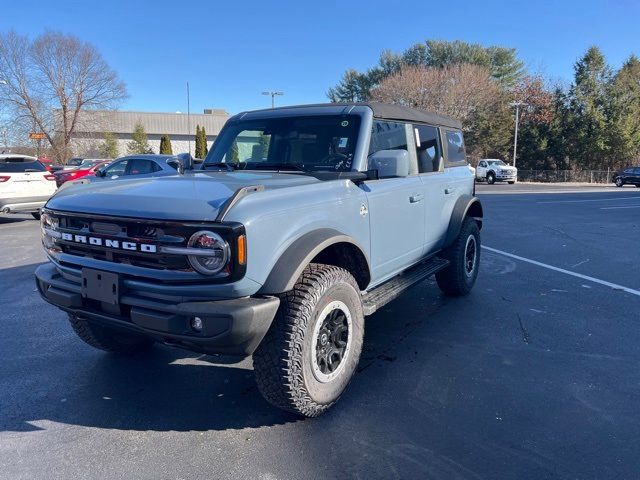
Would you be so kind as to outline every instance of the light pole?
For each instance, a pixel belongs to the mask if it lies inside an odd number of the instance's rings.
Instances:
[[[284,92],[280,91],[264,91],[263,90],[262,95],[271,96],[271,108],[275,108],[275,96],[280,96],[284,95]]]
[[[517,144],[518,138],[519,114],[519,110],[521,106],[526,106],[528,105],[524,102],[517,101],[510,103],[510,107],[511,106],[516,108],[515,127],[514,141],[513,160],[513,166],[516,167]]]
[[[187,119],[188,141],[188,147],[189,155],[191,158],[191,137],[190,110],[190,96],[189,83],[187,80],[186,84],[187,104]]]

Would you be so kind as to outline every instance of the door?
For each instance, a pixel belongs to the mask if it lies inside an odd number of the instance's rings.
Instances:
[[[421,258],[424,246],[425,208],[424,188],[418,172],[412,129],[412,125],[398,122],[374,120],[369,155],[381,150],[403,149],[408,151],[410,160],[409,176],[400,178],[387,178],[364,182],[362,187],[367,196],[370,221],[370,235],[372,282],[376,284],[389,278]]]
[[[414,124],[414,133],[417,155],[419,174],[422,184],[425,206],[425,226],[423,255],[427,255],[439,247],[448,227],[448,222],[443,217],[446,196],[445,192],[447,179],[444,169],[444,162],[439,130],[437,127],[421,124]]]
[[[476,171],[476,178],[484,178],[486,175],[487,166],[487,162],[483,160],[479,162]]]

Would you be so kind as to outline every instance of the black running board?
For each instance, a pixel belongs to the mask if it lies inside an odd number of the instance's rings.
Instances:
[[[364,294],[362,298],[363,304],[364,315],[371,315],[378,309],[395,299],[411,287],[425,279],[431,275],[445,268],[449,265],[449,261],[444,259],[434,257],[409,269],[379,286]]]

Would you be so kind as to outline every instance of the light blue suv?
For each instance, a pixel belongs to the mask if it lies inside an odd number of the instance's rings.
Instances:
[[[356,370],[362,347],[365,317],[433,273],[439,286],[448,295],[467,295],[478,275],[483,208],[474,194],[474,179],[466,161],[461,125],[457,120],[406,107],[377,103],[351,103],[298,106],[241,113],[228,120],[201,168],[170,176],[96,183],[62,191],[49,200],[42,214],[43,245],[51,262],[36,269],[37,286],[44,299],[67,312],[77,334],[89,345],[112,352],[138,352],[157,342],[210,354],[252,355],[259,390],[272,405],[306,416],[317,416],[336,403]]]

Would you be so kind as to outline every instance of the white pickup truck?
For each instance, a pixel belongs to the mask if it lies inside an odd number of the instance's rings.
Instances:
[[[517,182],[517,169],[514,167],[507,164],[503,161],[499,159],[481,159],[476,168],[476,181],[485,181],[489,184],[493,184],[497,181],[505,181],[512,185]]]

